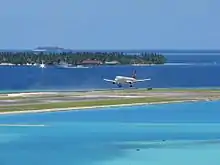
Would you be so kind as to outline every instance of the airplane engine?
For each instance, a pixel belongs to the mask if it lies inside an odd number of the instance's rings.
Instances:
[[[133,85],[130,81],[129,83],[129,86],[132,87],[133,87]]]
[[[115,84],[115,82],[111,82],[114,84]]]

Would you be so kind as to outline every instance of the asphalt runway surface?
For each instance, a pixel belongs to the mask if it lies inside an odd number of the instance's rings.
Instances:
[[[205,92],[183,91],[180,92],[176,91],[165,92],[149,90],[141,91],[135,90],[125,91],[110,90],[106,91],[96,91],[74,92],[50,92],[49,94],[41,92],[40,94],[31,95],[31,93],[27,94],[27,93],[21,96],[18,95],[19,99],[16,99],[11,96],[10,97],[4,94],[5,95],[0,95],[0,107],[3,106],[11,106],[22,105],[39,104],[51,103],[60,102],[72,102],[93,101],[102,100],[130,98],[156,97],[176,98],[189,99],[208,99],[212,98],[213,99],[220,98],[220,92],[211,92],[207,91]]]

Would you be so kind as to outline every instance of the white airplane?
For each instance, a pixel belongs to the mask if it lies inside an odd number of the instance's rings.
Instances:
[[[151,80],[151,78],[145,79],[136,79],[136,70],[135,70],[132,75],[132,77],[120,76],[116,76],[114,80],[106,79],[103,80],[109,82],[110,82],[114,84],[117,84],[118,87],[122,87],[122,84],[129,84],[131,88],[132,86],[133,88],[133,84],[138,82],[142,82]]]

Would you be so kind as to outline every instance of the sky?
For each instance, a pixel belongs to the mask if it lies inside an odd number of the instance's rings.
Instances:
[[[78,49],[219,49],[220,41],[220,22],[219,20],[220,12],[219,8],[220,4],[220,0],[15,0],[1,0],[0,13],[0,19],[1,23],[0,30],[0,49],[32,49],[38,46],[57,46],[65,48]]]

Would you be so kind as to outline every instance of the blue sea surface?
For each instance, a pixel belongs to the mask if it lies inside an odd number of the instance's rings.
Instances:
[[[220,112],[219,110],[220,102],[214,100],[213,102],[181,103],[158,105],[139,106],[111,108],[102,108],[90,110],[85,110],[62,112],[57,112],[32,114],[0,115],[0,165],[58,165],[62,164],[69,165],[126,165],[130,164],[141,165],[151,164],[152,165],[184,165],[188,164],[199,165],[220,165]]]
[[[105,78],[110,79],[114,79],[118,75],[127,76],[131,76],[133,70],[135,69],[137,72],[137,78],[140,79],[147,78],[151,77],[151,81],[148,81],[135,84],[134,87],[141,88],[153,87],[154,88],[167,88],[174,87],[178,88],[213,87],[220,87],[220,77],[218,73],[220,70],[220,65],[165,65],[161,66],[126,66],[98,67],[78,69],[60,69],[52,67],[48,67],[44,69],[36,67],[25,66],[21,67],[12,66],[8,67],[0,67],[0,74],[2,78],[0,82],[0,92],[15,91],[22,91],[27,90],[31,91],[36,90],[79,90],[102,89],[119,88],[114,84],[102,80]],[[123,88],[129,88],[129,85],[124,85]]]
[[[178,52],[170,53],[165,54],[167,58],[167,62],[165,65],[145,66],[100,66],[89,68],[73,68],[63,69],[47,66],[49,67],[43,69],[36,66],[0,66],[0,73],[1,77],[0,86],[0,92],[24,91],[55,90],[79,90],[102,89],[118,88],[116,85],[103,81],[104,78],[113,79],[118,75],[127,76],[131,76],[133,71],[136,70],[138,79],[147,78],[151,77],[151,81],[138,83],[133,87],[142,88],[150,87],[155,88],[180,88],[211,87],[220,87],[220,77],[218,73],[220,70],[220,59],[219,52],[216,52],[214,56],[212,51],[204,53],[200,52],[199,53],[182,51]],[[130,88],[126,84],[123,88]]]

